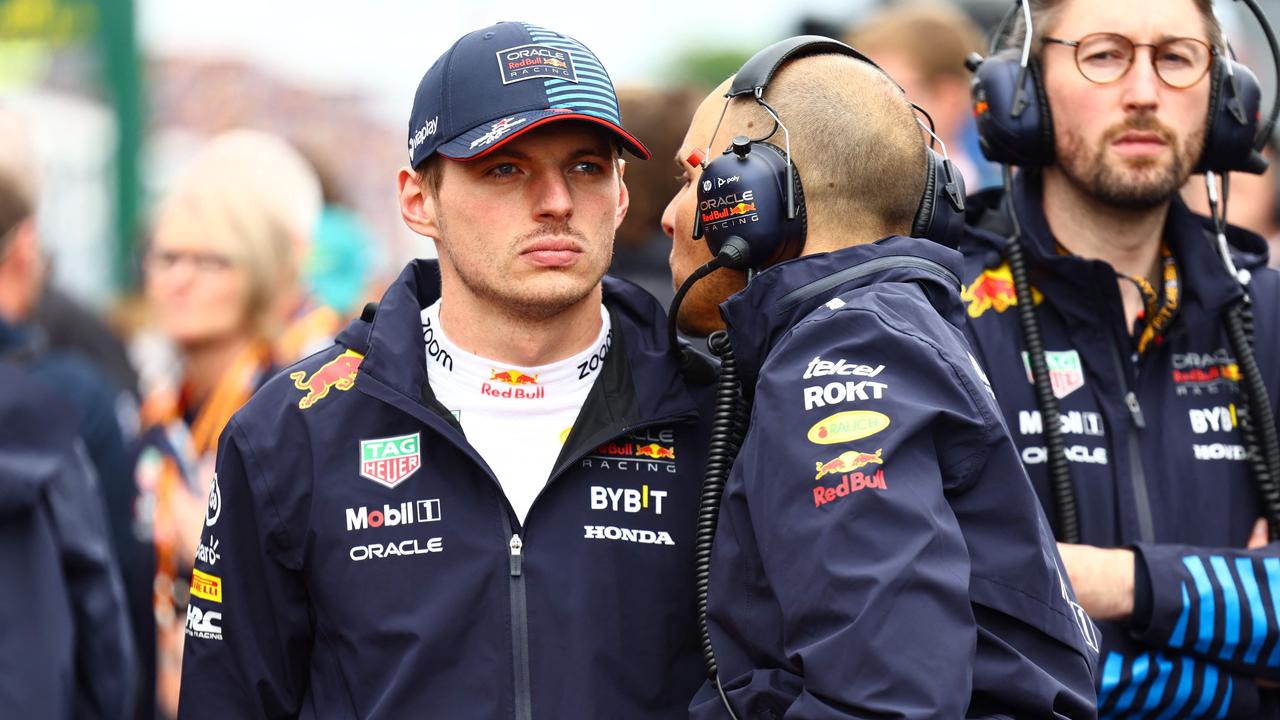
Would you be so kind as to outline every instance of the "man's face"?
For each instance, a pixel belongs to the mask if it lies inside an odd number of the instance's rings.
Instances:
[[[723,107],[726,83],[709,95],[698,108],[675,159],[680,175],[681,186],[664,211],[662,218],[663,231],[673,240],[669,261],[674,285],[677,289],[698,267],[711,260],[712,256],[704,240],[693,238],[693,228],[697,207],[697,187],[702,167],[689,161],[692,153],[706,153],[707,145]],[[716,307],[729,296],[745,287],[745,276],[742,272],[719,269],[693,286],[682,303],[678,317],[680,329],[692,334],[706,335],[724,326]],[[723,127],[711,145],[713,153],[727,144],[728,130]]]
[[[1074,48],[1046,42],[1041,55],[1044,80],[1054,123],[1058,170],[1083,193],[1110,206],[1125,209],[1143,209],[1158,206],[1176,193],[1188,176],[1202,151],[1210,86],[1209,74],[1187,89],[1177,89],[1165,84],[1157,75],[1151,61],[1152,48],[1137,48],[1132,65],[1124,76],[1110,84],[1094,84],[1077,70]],[[1061,6],[1047,35],[1073,42],[1093,33],[1106,32],[1123,35],[1135,43],[1157,43],[1168,38],[1189,37],[1209,43],[1203,20],[1192,0],[1165,0],[1154,4],[1144,0],[1071,0]]]
[[[614,233],[625,215],[629,200],[610,136],[581,122],[561,121],[535,129],[477,160],[444,162],[438,194],[425,200],[436,225],[434,233],[447,288],[469,295],[474,302],[533,319],[551,317],[589,297],[596,290],[611,260]]]

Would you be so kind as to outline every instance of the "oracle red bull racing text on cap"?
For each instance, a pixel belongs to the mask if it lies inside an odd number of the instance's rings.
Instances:
[[[422,79],[415,95],[408,131],[409,162],[414,169],[435,152],[452,159],[472,159],[498,148],[513,138],[548,122],[578,120],[597,124],[611,131],[627,151],[645,160],[651,156],[643,144],[622,127],[618,102],[612,83],[602,64],[591,51],[573,38],[526,23],[504,22],[464,35],[434,63]]]

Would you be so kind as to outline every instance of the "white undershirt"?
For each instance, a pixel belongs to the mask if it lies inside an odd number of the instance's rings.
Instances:
[[[469,442],[491,467],[522,525],[533,502],[549,478],[562,447],[601,368],[612,339],[610,317],[601,305],[602,326],[598,337],[586,350],[564,360],[536,367],[514,367],[461,350],[445,336],[439,319],[440,301],[422,310],[421,318],[430,386],[437,400],[457,417]]]

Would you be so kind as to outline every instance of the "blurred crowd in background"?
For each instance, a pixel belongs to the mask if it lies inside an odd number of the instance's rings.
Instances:
[[[175,716],[191,564],[197,554],[216,559],[218,548],[200,545],[200,530],[217,499],[208,497],[218,437],[231,415],[269,375],[322,347],[415,256],[433,256],[431,243],[405,230],[396,209],[394,176],[403,161],[409,89],[399,119],[367,94],[298,83],[259,64],[231,54],[152,52],[137,38],[146,5],[112,0],[0,0],[0,629],[0,707],[24,717],[162,717]],[[750,40],[719,34],[714,41],[655,52],[644,73],[616,77],[625,122],[653,151],[655,161],[628,163],[631,211],[617,235],[613,270],[669,302],[672,291],[660,215],[677,186],[672,158],[699,99],[760,46],[788,35],[811,33],[845,39],[881,64],[932,117],[938,137],[962,170],[970,193],[998,182],[1000,169],[983,159],[972,122],[966,54],[987,51],[990,33],[1010,4],[993,0],[868,2],[806,15],[805,3],[795,3],[789,22]],[[1229,219],[1272,240],[1274,265],[1280,256],[1280,189],[1275,172],[1233,179]],[[1274,73],[1262,37],[1249,35],[1238,3],[1218,2],[1236,53],[1257,71],[1269,93]],[[612,38],[626,30],[604,18],[597,29],[574,33],[606,59]],[[484,16],[417,53],[430,59],[472,27],[508,17]],[[1185,192],[1193,207],[1206,205],[1198,176]],[[359,4],[354,4],[349,31],[360,32]],[[49,465],[31,464],[35,445]],[[519,18],[542,23],[534,8]]]

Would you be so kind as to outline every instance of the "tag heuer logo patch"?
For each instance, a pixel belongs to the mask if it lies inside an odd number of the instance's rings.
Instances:
[[[419,469],[421,465],[420,434],[416,433],[409,435],[360,441],[361,462],[360,467],[360,475],[388,487],[394,487]]]
[[[1081,362],[1077,350],[1068,351],[1046,351],[1045,355],[1052,388],[1055,397],[1061,399],[1084,386],[1085,381]],[[1027,374],[1028,381],[1033,383],[1029,354],[1023,351],[1022,355]]]
[[[503,85],[536,78],[556,78],[578,83],[572,55],[569,51],[542,44],[529,44],[506,49],[496,53],[502,75]]]

